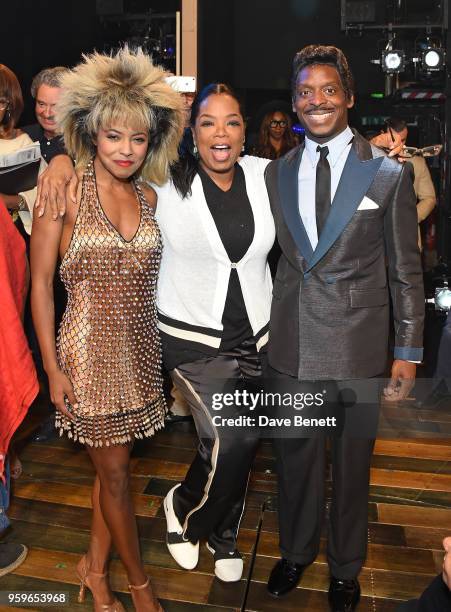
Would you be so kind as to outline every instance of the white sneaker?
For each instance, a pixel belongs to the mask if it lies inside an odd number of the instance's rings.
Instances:
[[[191,570],[195,568],[198,563],[199,557],[199,542],[194,544],[189,541],[184,539],[182,526],[177,518],[173,508],[173,495],[176,488],[180,486],[180,482],[169,491],[165,498],[163,503],[167,524],[167,530],[166,541],[168,550],[177,563],[184,569]]]
[[[215,562],[215,574],[218,579],[224,582],[237,582],[241,579],[244,565],[240,553],[236,550],[229,553],[218,553],[207,543],[206,545],[208,550],[213,554]]]

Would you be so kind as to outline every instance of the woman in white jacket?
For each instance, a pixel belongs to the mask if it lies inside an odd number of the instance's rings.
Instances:
[[[210,84],[199,93],[192,106],[191,123],[195,152],[185,154],[173,170],[171,181],[157,190],[159,201],[157,217],[163,236],[164,249],[159,279],[157,304],[164,363],[177,387],[191,407],[200,441],[197,453],[184,481],[171,489],[164,502],[168,533],[167,540],[169,550],[177,562],[186,569],[195,568],[199,555],[199,540],[207,538],[207,546],[214,556],[216,576],[226,582],[238,581],[244,566],[236,544],[250,470],[258,441],[258,431],[229,426],[222,421],[223,417],[235,418],[245,407],[236,402],[219,411],[222,394],[233,393],[244,382],[257,383],[262,373],[261,353],[267,344],[272,285],[267,256],[276,236],[263,173],[269,161],[249,156],[240,157],[244,145],[245,125],[240,103],[230,88],[223,84]],[[212,407],[212,395],[216,400]]]

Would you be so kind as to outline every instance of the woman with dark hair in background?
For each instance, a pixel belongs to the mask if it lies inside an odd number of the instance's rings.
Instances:
[[[16,76],[7,66],[0,64],[0,156],[15,153],[32,145],[33,143],[29,136],[16,127],[23,110],[23,98],[21,88]],[[26,233],[31,234],[31,217],[37,192],[36,187],[22,192],[8,193],[1,193],[0,185],[0,196],[8,210],[22,212],[21,217]],[[46,167],[45,161],[41,159],[40,171]]]
[[[267,113],[264,117],[259,130],[258,138],[253,151],[254,155],[271,160],[279,158],[293,148],[298,144],[298,139],[292,130],[292,121],[288,114],[283,111],[276,110]]]

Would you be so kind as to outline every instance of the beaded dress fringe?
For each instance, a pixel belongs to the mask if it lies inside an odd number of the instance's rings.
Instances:
[[[75,417],[76,421],[72,421],[60,413],[56,413],[55,426],[61,437],[65,432],[69,438],[92,447],[122,445],[137,439],[142,439],[150,437],[164,426],[164,419],[167,409],[164,397],[159,396],[144,407],[134,410],[122,411],[115,414],[87,416],[78,413]]]

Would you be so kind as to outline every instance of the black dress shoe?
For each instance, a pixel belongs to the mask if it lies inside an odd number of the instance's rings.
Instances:
[[[451,395],[445,382],[442,380],[425,398],[421,399],[415,401],[415,407],[419,409],[427,409],[431,410],[439,408],[442,404],[451,405]]]
[[[342,580],[332,577],[330,583],[328,596],[331,612],[350,612],[354,610],[360,598],[360,587],[358,579]]]
[[[276,597],[279,597],[287,593],[296,587],[304,571],[307,566],[290,561],[284,558],[283,558],[277,562],[272,571],[268,583],[267,588],[270,594]]]

